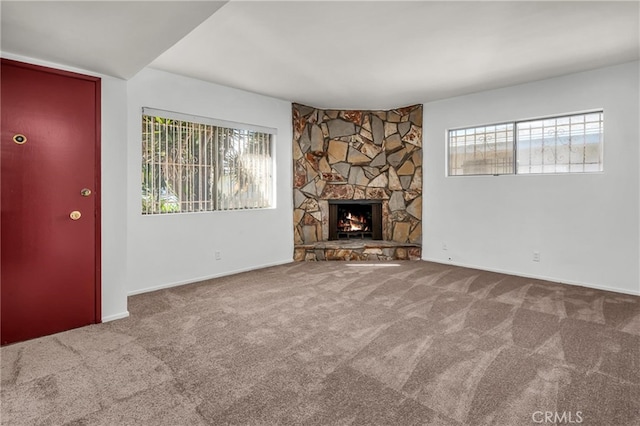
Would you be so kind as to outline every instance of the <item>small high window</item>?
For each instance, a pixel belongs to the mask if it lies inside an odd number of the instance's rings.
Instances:
[[[273,161],[272,157],[274,130],[198,117],[144,108],[142,118],[142,214],[151,214],[195,212],[221,210],[267,208],[271,207],[273,180]]]
[[[449,130],[448,135],[449,160],[448,176],[462,175],[568,173],[601,172],[603,168],[603,111],[592,112],[477,127]]]

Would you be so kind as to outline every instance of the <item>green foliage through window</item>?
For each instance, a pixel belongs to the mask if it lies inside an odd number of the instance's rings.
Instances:
[[[266,208],[271,206],[272,192],[272,133],[218,126],[190,121],[177,120],[154,115],[142,115],[142,173],[141,204],[142,214],[182,213],[221,210]]]

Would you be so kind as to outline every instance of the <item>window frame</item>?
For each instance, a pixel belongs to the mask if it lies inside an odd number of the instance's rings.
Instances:
[[[505,121],[467,126],[449,128],[445,131],[446,149],[445,177],[466,177],[489,176],[519,176],[564,175],[587,174],[604,174],[604,108],[597,108],[581,111],[543,116],[532,118]],[[520,173],[518,170],[518,125],[522,123],[549,120],[555,120],[579,116],[586,116],[592,114],[601,114],[601,118],[602,128],[599,153],[600,155],[600,166],[601,170],[593,171],[572,171],[534,172]],[[512,144],[513,146],[512,173],[484,173],[462,174],[451,174],[451,132],[495,126],[503,126],[505,125],[512,125],[513,139]]]
[[[276,151],[277,129],[269,127],[230,121],[195,115],[147,107],[142,107],[140,117],[143,133],[145,129],[145,117],[158,118],[180,122],[195,126],[208,126],[214,130],[216,136],[213,141],[213,157],[203,166],[215,169],[215,180],[210,184],[213,192],[213,199],[178,201],[178,203],[211,203],[207,208],[200,210],[182,210],[181,205],[179,211],[163,211],[159,200],[153,200],[154,207],[150,209],[144,207],[144,200],[139,212],[143,216],[158,216],[180,214],[209,213],[232,211],[262,210],[275,208],[276,190],[275,184],[276,180]],[[257,143],[267,144],[268,152],[263,152],[265,163],[268,167],[267,172],[263,177],[269,181],[265,184],[269,192],[266,198],[267,205],[253,207],[249,206],[231,207],[222,203],[218,180],[226,174],[222,173],[225,168],[219,161],[223,151],[226,156],[226,150],[220,148],[228,143],[217,139],[218,131],[226,132],[227,139],[232,132],[249,135],[257,133],[266,136],[266,140],[261,140]],[[144,160],[142,156],[144,149],[145,137],[141,134],[140,146],[141,150],[141,178],[140,185],[143,190],[145,185],[144,170]],[[187,163],[181,162],[179,167],[188,167]],[[161,163],[154,162],[156,168]],[[159,191],[163,190],[159,187]]]
[[[512,175],[516,174],[516,145],[514,141],[513,146],[513,158],[512,165],[513,173],[497,173],[499,174],[487,173],[461,174],[460,175],[450,174],[451,145],[450,140],[450,132],[471,129],[502,126],[513,125],[512,133],[513,131],[514,136],[516,132],[516,121],[505,121],[501,122],[488,124],[484,124],[447,129],[445,138],[447,143],[446,168],[446,176],[449,177],[472,176],[489,176]],[[514,137],[515,142],[515,136]]]

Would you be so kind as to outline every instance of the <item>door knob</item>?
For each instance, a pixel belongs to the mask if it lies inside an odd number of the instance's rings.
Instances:
[[[72,211],[69,216],[71,219],[75,221],[81,218],[81,213],[78,211]]]
[[[92,192],[91,190],[87,188],[83,188],[80,192],[81,195],[85,197],[88,197],[91,193]]]

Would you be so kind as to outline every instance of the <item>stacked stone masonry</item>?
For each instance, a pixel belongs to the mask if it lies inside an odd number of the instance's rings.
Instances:
[[[300,260],[303,245],[307,254],[309,245],[327,241],[329,233],[328,200],[382,200],[382,233],[384,241],[395,242],[402,256],[411,249],[411,259],[419,252],[422,234],[422,104],[386,111],[334,110],[324,110],[293,103],[294,218],[295,260]],[[380,256],[396,258],[395,248],[393,256]]]
[[[353,261],[407,260],[417,260],[421,259],[421,246],[414,244],[404,244],[380,241],[369,241],[359,242],[351,240],[352,241],[328,242],[322,242],[307,244],[296,245],[294,249],[294,261],[328,261],[332,260]]]

